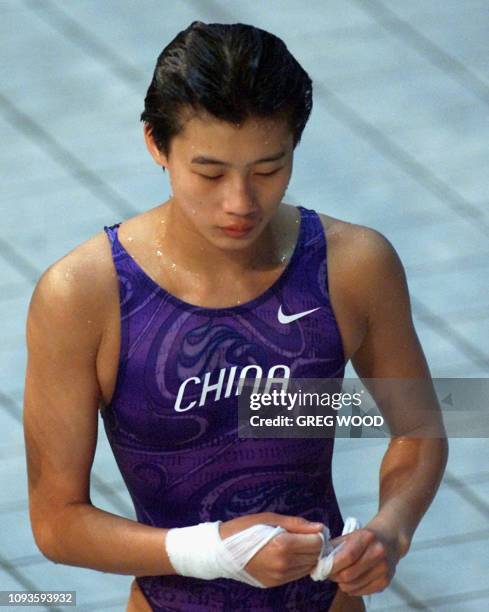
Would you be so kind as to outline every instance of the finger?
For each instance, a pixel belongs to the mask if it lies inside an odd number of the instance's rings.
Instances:
[[[360,591],[368,587],[372,582],[377,580],[383,578],[387,573],[385,568],[381,566],[376,566],[363,574],[355,580],[347,582],[340,582],[338,583],[341,589],[346,593],[351,594],[355,591],[355,592]]]
[[[354,565],[361,558],[368,547],[375,539],[375,533],[365,530],[358,530],[348,535],[345,539],[340,550],[335,554],[333,566],[330,577],[337,582],[343,581],[339,575],[341,571]],[[368,567],[361,566],[355,575],[357,576],[364,572]]]
[[[292,533],[312,533],[322,531],[324,527],[324,524],[319,522],[318,523],[312,522],[300,516],[291,516],[274,513],[266,513],[264,522],[268,524],[280,526]]]
[[[287,532],[282,532],[274,537],[268,545],[276,546],[281,556],[285,555],[289,559],[288,563],[292,566],[298,563],[311,565],[314,567],[318,562],[320,553],[322,549],[323,539],[319,534],[291,534]]]
[[[294,555],[295,559],[300,560],[303,562],[308,562],[316,564],[318,562],[319,558],[319,551],[316,555],[316,553],[294,553]]]
[[[381,577],[376,579],[375,579],[363,587],[348,593],[351,596],[362,596],[380,592],[384,590],[389,585],[390,581],[387,577]]]
[[[323,540],[322,536],[316,533],[314,534],[289,534],[282,533],[277,536],[277,539],[282,536],[284,545],[286,545],[288,550],[289,551],[294,554],[306,554],[318,557],[323,545]]]
[[[312,570],[311,565],[307,564],[308,565],[303,565],[299,566],[292,571],[287,574],[287,582],[290,582],[294,580],[298,580],[304,577],[309,575]]]
[[[274,586],[278,584],[285,584],[308,576],[312,570],[311,564],[299,563],[301,564],[295,565],[289,564],[286,570],[273,572],[270,574],[269,579],[265,581],[267,585]]]
[[[339,544],[347,539],[349,539],[348,538],[350,534],[348,534],[344,536],[338,536],[335,538],[331,538],[330,540],[330,544],[334,547],[338,546]]]
[[[377,540],[369,544],[360,557],[353,564],[348,567],[338,570],[334,562],[331,574],[331,578],[340,583],[351,583],[360,579],[374,568],[379,567],[384,571],[388,571],[386,552],[383,544]],[[337,557],[339,558],[341,553],[339,551]],[[346,548],[346,543],[343,548]]]

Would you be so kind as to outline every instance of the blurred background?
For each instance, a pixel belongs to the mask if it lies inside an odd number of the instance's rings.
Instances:
[[[193,21],[253,24],[280,36],[314,81],[314,109],[295,157],[294,172],[286,201],[375,228],[391,240],[406,268],[416,326],[434,377],[489,377],[489,198],[487,189],[489,169],[489,5],[486,0],[336,0],[200,1],[114,0],[0,0],[0,124],[2,181],[0,251],[0,430],[0,590],[56,589],[77,590],[78,610],[125,610],[131,577],[54,564],[43,557],[35,545],[29,525],[22,420],[22,403],[26,358],[24,331],[28,303],[37,278],[51,264],[104,227],[156,206],[170,195],[168,180],[146,153],[139,118],[156,59],[165,44]],[[481,611],[489,609],[489,446],[486,438],[452,439],[449,465],[439,493],[419,528],[408,556],[402,560],[390,588],[371,599],[369,610]],[[353,515],[365,522],[376,512],[379,462],[386,447],[385,440],[338,439],[334,461],[335,484],[344,516]],[[129,518],[135,517],[101,425],[91,485],[93,504]]]

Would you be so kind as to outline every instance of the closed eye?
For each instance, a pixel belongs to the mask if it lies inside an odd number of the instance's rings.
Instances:
[[[277,168],[277,169],[271,172],[267,173],[257,173],[258,176],[270,176],[275,174],[280,170],[283,168]]]
[[[271,176],[275,174],[283,168],[281,167],[273,171],[268,173],[256,173],[257,176]],[[223,175],[212,176],[204,175],[199,175],[201,174],[197,175],[205,179],[212,180],[216,180],[222,177]]]
[[[201,174],[197,175],[205,179],[211,180],[215,180],[221,178],[222,175],[215,176],[199,175]]]

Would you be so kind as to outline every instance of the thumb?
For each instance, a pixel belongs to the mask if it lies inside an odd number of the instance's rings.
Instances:
[[[325,524],[318,522],[312,522],[300,516],[292,516],[277,514],[273,513],[272,517],[273,523],[282,527],[291,533],[313,533],[322,532]]]
[[[347,535],[341,535],[334,538],[333,537],[330,541],[330,544],[334,547],[338,546],[339,544],[347,539]]]

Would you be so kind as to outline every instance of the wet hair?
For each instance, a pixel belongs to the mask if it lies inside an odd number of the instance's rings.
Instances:
[[[293,134],[294,149],[299,142],[312,108],[312,81],[280,38],[259,28],[241,23],[225,24],[195,21],[177,35],[163,50],[158,58],[151,83],[148,89],[141,118],[148,126],[158,147],[165,155],[169,157],[172,138],[182,131],[187,120],[194,116],[202,116],[207,113],[220,120],[235,124],[241,124],[249,118],[286,119]]]

